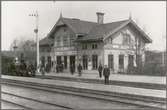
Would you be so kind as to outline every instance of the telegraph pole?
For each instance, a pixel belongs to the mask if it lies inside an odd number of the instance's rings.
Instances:
[[[30,16],[34,16],[36,19],[36,29],[35,27],[34,32],[36,35],[36,56],[37,54],[36,59],[36,69],[37,67],[36,72],[39,73],[39,44],[38,31],[39,15],[37,10],[35,14],[28,15]]]

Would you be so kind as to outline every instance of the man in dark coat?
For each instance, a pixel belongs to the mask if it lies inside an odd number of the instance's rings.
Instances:
[[[56,72],[59,73],[59,64],[56,64]]]
[[[102,70],[103,68],[101,64],[100,64],[98,68],[99,76],[101,79],[102,75]]]
[[[110,69],[106,66],[108,65],[105,65],[103,71],[103,75],[105,79],[105,84],[109,84]]]
[[[45,66],[42,64],[40,68],[40,69],[42,76],[45,76]]]
[[[80,63],[78,66],[78,71],[80,77],[81,75],[82,67]]]

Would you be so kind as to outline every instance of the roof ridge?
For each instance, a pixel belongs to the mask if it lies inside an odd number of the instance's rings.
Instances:
[[[122,20],[111,22],[100,24],[99,24],[96,22],[92,21],[88,21],[77,18],[72,18],[62,17],[62,19],[77,20],[85,22],[98,24],[100,26],[101,25],[105,25],[113,23],[121,22],[125,21],[129,21],[129,19]]]
[[[85,22],[99,24],[96,22],[92,21],[88,21],[77,18],[70,18],[62,17],[62,19],[66,19],[73,20],[77,20]]]
[[[106,23],[100,25],[103,25],[115,23],[122,22],[129,21],[129,19],[126,19],[124,20],[117,21]]]

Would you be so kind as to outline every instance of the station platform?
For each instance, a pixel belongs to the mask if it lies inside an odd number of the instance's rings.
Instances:
[[[26,77],[22,77],[12,76],[2,75],[1,78],[6,79],[18,80],[21,81],[30,82],[42,84],[54,85],[67,87],[78,88],[92,90],[99,91],[112,92],[126,94],[130,94],[140,96],[146,96],[150,97],[161,98],[165,99],[166,97],[166,90],[159,90],[151,89],[147,89],[132,87],[119,86],[113,85],[108,85],[100,84],[88,83],[78,82],[66,81],[56,80],[44,79],[36,78]],[[148,81],[150,82],[154,79],[156,79],[155,83],[164,83],[164,82],[160,80],[165,80],[163,77],[162,79],[156,78],[151,78],[153,79]],[[135,81],[135,79],[125,77],[124,81],[125,80],[128,80]],[[69,76],[74,77],[80,77],[75,74],[76,75],[72,76],[69,73]],[[117,80],[122,78],[123,76],[120,75],[120,76]],[[86,74],[85,76],[83,75],[82,77],[86,77]],[[114,76],[110,78],[112,78],[115,76],[113,75],[110,76]],[[53,73],[49,73],[50,75]],[[114,78],[115,80],[117,79],[115,78]],[[138,80],[140,81],[139,78]],[[131,77],[133,77],[132,75]],[[98,76],[97,77],[98,79]]]
[[[161,84],[166,85],[166,77],[164,76],[153,76],[139,75],[135,75],[119,74],[110,74],[110,75],[109,79],[113,81],[117,81],[132,82],[144,83],[157,84]],[[103,75],[102,78],[100,78],[98,72],[95,71],[93,74],[93,72],[87,73],[90,71],[85,71],[83,72],[81,77],[78,76],[78,73],[74,73],[72,76],[71,74],[67,72],[61,73],[57,73],[53,72],[47,73],[44,75],[49,76],[65,77],[70,78],[75,78],[90,79],[104,80],[104,79]],[[42,74],[37,74],[40,75]]]

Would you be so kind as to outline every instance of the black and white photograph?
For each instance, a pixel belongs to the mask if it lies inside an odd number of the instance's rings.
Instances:
[[[31,109],[48,110],[68,110],[72,109],[77,110],[81,109],[84,110],[166,110],[166,77],[167,71],[166,38],[166,1],[58,1],[53,0],[49,1],[1,1],[1,109],[12,109],[27,110]]]

